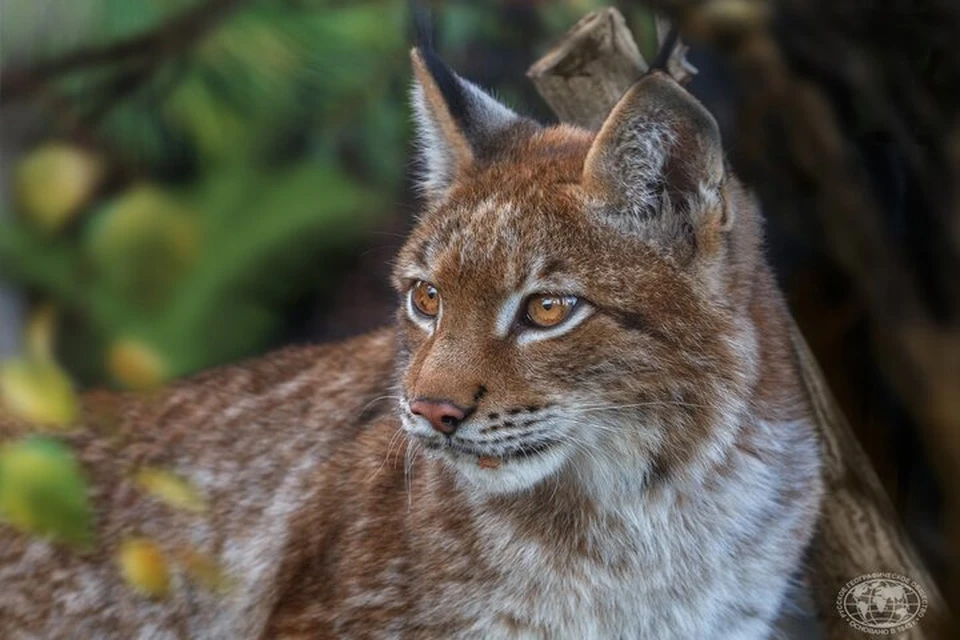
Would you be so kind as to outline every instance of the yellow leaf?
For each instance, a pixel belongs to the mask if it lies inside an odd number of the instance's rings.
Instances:
[[[47,360],[31,360],[20,358],[6,361],[0,368],[0,397],[5,408],[19,418],[45,426],[69,426],[75,421],[78,410],[78,403],[70,378],[55,362]]]
[[[114,342],[109,351],[108,358],[108,366],[111,373],[119,382],[130,388],[142,390],[153,389],[161,385],[168,375],[167,366],[162,356],[150,346],[134,338],[121,338]]]
[[[30,221],[43,230],[50,232],[57,231],[67,224],[73,216],[93,195],[104,175],[104,165],[100,159],[84,150],[64,144],[52,144],[34,151],[17,165],[14,176],[14,187],[18,203]]]
[[[216,560],[208,555],[192,549],[188,549],[179,553],[179,560],[189,578],[200,586],[215,593],[222,594],[228,593],[233,586],[232,582],[226,575],[222,568]]]
[[[153,186],[143,185],[131,188],[95,214],[85,230],[84,249],[103,284],[153,310],[161,308],[175,292],[178,285],[195,263],[201,252],[203,233],[199,216],[182,206],[175,197]]]
[[[57,311],[53,304],[47,303],[38,307],[30,314],[26,329],[27,350],[31,357],[38,360],[52,360],[53,356],[57,324]]]
[[[122,194],[95,219],[89,238],[89,248],[96,261],[106,264],[116,264],[118,260],[123,260],[128,249],[142,249],[145,242],[163,241],[172,255],[180,260],[190,262],[200,250],[201,234],[195,215],[180,205],[178,201],[159,188],[149,185],[140,185],[131,188]]]
[[[167,561],[156,543],[148,538],[132,538],[126,540],[121,544],[117,559],[123,576],[127,583],[139,592],[149,596],[159,598],[167,595],[170,588],[170,573]]]
[[[153,467],[145,467],[136,472],[135,479],[138,485],[153,496],[175,508],[193,512],[204,512],[207,508],[207,504],[197,489],[184,479],[170,471]]]

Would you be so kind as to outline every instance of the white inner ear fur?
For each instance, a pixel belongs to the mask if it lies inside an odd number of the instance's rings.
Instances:
[[[427,98],[421,79],[414,77],[411,94],[412,110],[417,133],[416,139],[417,153],[421,166],[417,176],[417,185],[429,197],[439,197],[450,185],[465,161],[457,156],[457,141],[450,138],[452,128],[473,148],[481,138],[493,135],[507,127],[518,119],[517,114],[472,83],[457,75],[456,79],[467,105],[466,116],[469,121],[466,128],[458,127],[452,120],[449,113],[439,113]],[[446,129],[442,120],[446,121]]]
[[[487,92],[468,80],[458,77],[458,81],[465,89],[469,95],[471,125],[476,127],[488,134],[496,132],[516,121],[519,117],[514,111],[497,100],[491,92]]]
[[[417,133],[414,140],[417,151],[416,157],[421,165],[416,173],[416,184],[427,196],[441,193],[452,181],[456,162],[452,145],[446,140],[427,103],[422,85],[414,79],[411,92],[412,112]]]
[[[588,184],[597,185],[609,201],[604,210],[605,220],[686,262],[697,249],[698,243],[689,241],[691,234],[710,233],[727,230],[733,221],[725,216],[723,195],[724,165],[719,129],[713,117],[696,99],[671,80],[657,73],[643,78],[622,97],[602,126],[586,158],[584,172]]]
[[[650,217],[661,205],[660,194],[654,187],[660,183],[670,151],[676,139],[676,132],[664,122],[647,121],[623,128],[615,148],[607,151],[607,157],[602,160],[608,176],[615,184],[618,192],[622,194],[629,208],[629,215],[638,221]]]

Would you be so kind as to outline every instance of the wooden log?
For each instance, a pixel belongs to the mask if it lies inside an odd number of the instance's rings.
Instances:
[[[611,106],[617,102],[627,88],[648,69],[621,13],[615,9],[589,13],[575,25],[561,42],[530,67],[527,74],[539,92],[562,121],[574,123],[590,129],[597,129],[606,117]]]
[[[927,595],[927,610],[919,625],[895,637],[922,640],[947,637],[948,613],[939,589],[906,536],[879,479],[824,381],[823,375],[798,327],[792,326],[792,338],[805,385],[813,405],[824,454],[824,475],[827,491],[817,538],[811,549],[807,579],[818,607],[821,624],[828,640],[865,637],[840,618],[835,607],[836,595],[847,582],[864,574],[883,572],[900,574],[917,582]],[[561,120],[596,130],[616,102],[647,68],[623,18],[616,9],[610,8],[587,15],[554,47],[527,71],[538,91]],[[668,67],[671,72],[692,69],[679,53]]]
[[[807,578],[818,606],[822,625],[828,639],[863,638],[862,634],[856,632],[835,613],[835,597],[845,583],[858,576],[876,572],[890,572],[905,576],[920,584],[927,596],[927,611],[920,625],[896,637],[917,640],[947,637],[946,605],[934,581],[907,537],[876,473],[826,384],[823,374],[798,327],[794,323],[791,337],[807,391],[814,409],[816,422],[822,443],[826,495],[822,509],[819,533],[811,549],[810,557],[812,572]]]

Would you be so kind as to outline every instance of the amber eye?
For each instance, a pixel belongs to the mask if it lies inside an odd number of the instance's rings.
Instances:
[[[418,312],[427,317],[434,317],[438,314],[440,306],[440,294],[436,287],[429,283],[424,281],[417,281],[411,290],[411,298],[413,305]]]
[[[566,296],[543,294],[536,294],[527,299],[526,306],[526,314],[525,318],[529,324],[541,328],[548,328],[558,325],[568,318],[578,302],[578,298],[574,296]]]

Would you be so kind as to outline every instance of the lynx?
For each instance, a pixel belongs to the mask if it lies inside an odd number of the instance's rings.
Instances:
[[[821,494],[818,445],[788,339],[787,310],[763,254],[758,208],[725,164],[717,124],[705,108],[666,75],[651,72],[625,93],[598,133],[563,125],[546,127],[522,117],[452,71],[430,51],[413,50],[413,101],[419,136],[424,211],[397,259],[394,279],[400,302],[394,326],[338,344],[283,350],[253,361],[201,373],[150,398],[99,392],[84,397],[84,427],[68,436],[89,479],[97,512],[97,548],[87,555],[0,527],[0,638],[117,638],[531,638],[766,639],[815,526]],[[123,581],[115,559],[116,546],[127,536],[148,536],[167,554],[189,547],[214,558],[233,584],[225,594],[198,588],[173,562],[173,589],[161,600],[139,595]],[[130,476],[146,464],[172,469],[203,493],[211,508],[204,514],[173,509],[140,490]],[[5,418],[0,437],[24,433],[29,427]],[[101,424],[104,414],[116,417],[110,430]]]

